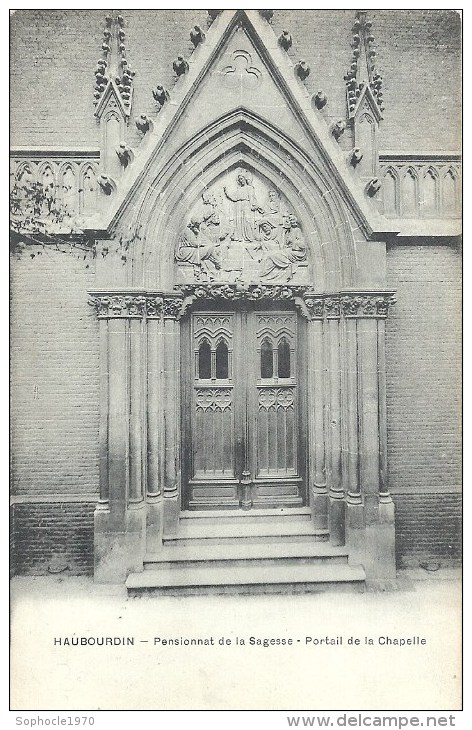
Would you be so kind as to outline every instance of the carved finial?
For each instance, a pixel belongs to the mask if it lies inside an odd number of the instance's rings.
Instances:
[[[305,60],[301,60],[296,64],[295,69],[298,76],[302,81],[306,79],[310,73],[310,67]]]
[[[353,37],[351,43],[353,51],[353,57],[349,71],[344,78],[347,84],[347,101],[349,114],[352,118],[355,111],[360,92],[365,84],[369,86],[380,112],[384,110],[381,89],[382,79],[375,69],[376,50],[374,46],[374,37],[371,31],[372,23],[367,20],[367,11],[357,11],[353,29]]]
[[[156,102],[161,106],[163,106],[165,102],[169,100],[170,96],[169,93],[162,85],[158,85],[152,90],[152,94]]]
[[[259,10],[259,12],[263,18],[264,17],[267,21],[270,21],[274,14],[274,10]]]
[[[210,22],[213,22],[222,11],[223,10],[221,10],[212,9],[207,11],[208,13]]]
[[[136,126],[140,132],[144,135],[149,131],[151,124],[151,120],[145,114],[141,114],[140,116],[135,118],[135,122]]]
[[[344,132],[346,128],[346,124],[344,120],[338,120],[338,121],[334,123],[331,127],[331,132],[336,141],[340,141],[339,140],[341,136]]]
[[[369,197],[373,197],[377,194],[381,187],[381,181],[377,178],[372,178],[367,184],[365,190],[367,194]]]
[[[315,105],[317,109],[321,110],[322,109],[326,106],[328,100],[327,95],[321,90],[317,92],[317,93],[313,98],[314,105]]]
[[[278,41],[281,47],[286,51],[288,51],[292,45],[293,40],[291,35],[288,31],[284,30],[280,36],[279,35]]]
[[[116,153],[123,167],[126,168],[131,161],[133,153],[130,147],[126,143],[122,142],[116,151]]]
[[[193,29],[190,32],[190,37],[192,44],[196,47],[204,40],[205,36],[205,34],[201,28],[197,25],[195,25]]]
[[[125,33],[123,29],[124,21],[122,16],[114,12],[106,16],[105,21],[104,39],[102,44],[103,56],[97,63],[95,72],[96,82],[94,92],[95,105],[97,105],[110,80],[114,79],[118,89],[126,116],[130,115],[132,96],[132,80],[134,73],[129,67],[125,55]]]
[[[355,167],[359,164],[363,157],[363,153],[361,151],[357,146],[350,151],[349,156],[349,161],[352,166]]]
[[[113,180],[109,177],[105,175],[100,175],[98,178],[98,183],[103,193],[108,196],[112,193],[115,187]]]
[[[183,57],[179,55],[175,61],[174,59],[173,66],[174,72],[179,76],[183,75],[188,71],[189,67],[188,63]]]

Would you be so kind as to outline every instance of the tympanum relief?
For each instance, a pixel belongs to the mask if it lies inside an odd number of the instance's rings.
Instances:
[[[175,256],[181,279],[185,281],[254,281],[307,283],[307,244],[296,214],[278,190],[259,179],[246,169],[240,168],[230,172],[202,193],[177,241]]]

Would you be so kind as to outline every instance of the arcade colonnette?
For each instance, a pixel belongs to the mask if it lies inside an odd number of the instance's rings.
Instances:
[[[12,551],[16,573],[94,573],[96,582],[126,582],[129,592],[300,591],[393,585],[398,566],[451,564],[459,559],[460,487],[460,290],[459,19],[453,11],[279,11],[259,10],[113,11],[21,10],[12,17],[12,185],[18,202],[12,214]]]

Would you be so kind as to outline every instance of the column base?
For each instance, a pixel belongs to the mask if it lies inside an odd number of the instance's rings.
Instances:
[[[344,499],[344,495],[334,497],[330,495],[328,501],[328,519],[330,542],[333,546],[341,546],[345,544],[345,531],[346,509],[346,503]]]
[[[156,554],[162,549],[163,541],[163,499],[162,495],[148,495],[147,500],[146,529],[146,552],[150,554]]]
[[[362,505],[347,505],[346,543],[349,549],[349,565],[362,565],[366,574],[366,583],[368,587],[375,588],[393,587],[396,577],[394,506],[391,499],[389,503],[379,503],[379,521],[375,523],[366,525]]]
[[[163,530],[164,536],[176,536],[180,513],[180,501],[179,496],[176,492],[176,494],[168,497],[164,495],[163,502]]]
[[[311,494],[311,514],[314,527],[318,530],[328,530],[328,496],[326,488],[313,486]]]
[[[142,571],[145,551],[146,514],[144,501],[124,512],[119,518],[111,513],[109,509],[101,506],[96,509],[94,515],[94,580],[98,583],[124,583],[129,573]]]

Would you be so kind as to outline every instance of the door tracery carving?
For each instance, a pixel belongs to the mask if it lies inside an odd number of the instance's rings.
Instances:
[[[190,313],[189,334],[194,355],[193,373],[187,373],[194,385],[189,387],[189,397],[182,400],[187,444],[185,471],[186,475],[185,502],[189,508],[219,507],[301,505],[304,499],[303,471],[300,467],[299,446],[300,419],[298,393],[297,339],[297,315],[294,311],[272,312],[237,310],[230,313]],[[228,355],[227,370],[218,369],[218,350]],[[201,348],[205,348],[205,365],[202,369]],[[264,357],[271,366],[264,368]]]

